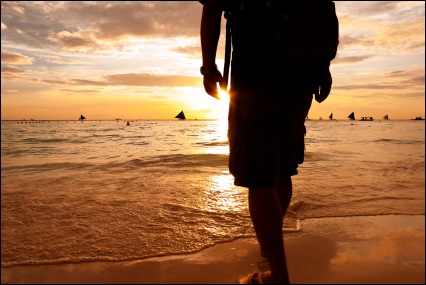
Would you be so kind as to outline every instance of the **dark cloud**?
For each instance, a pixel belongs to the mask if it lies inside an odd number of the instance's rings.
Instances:
[[[91,63],[79,60],[65,59],[54,59],[52,60],[47,60],[51,63],[66,65],[84,65],[91,64]]]
[[[365,19],[374,20],[383,23],[393,23],[397,22],[401,24],[406,22],[414,18],[424,18],[424,1],[410,1],[410,5],[408,6],[401,5],[402,1],[334,1],[339,18],[342,17],[352,17],[352,21],[356,22]]]
[[[2,27],[8,27],[2,31],[2,45],[7,44],[42,49],[51,48],[76,49],[80,47],[86,48],[88,47],[106,49],[103,45],[121,39],[131,37],[156,38],[199,37],[199,25],[201,14],[202,4],[197,1],[69,1],[32,2],[22,1],[17,2],[7,1],[2,1],[1,15],[2,19]]]
[[[391,79],[389,80],[395,80],[402,79],[406,81],[410,81],[412,82],[417,81],[416,84],[421,83],[419,84],[424,85],[424,79],[425,69],[423,68],[418,68],[416,69],[402,70],[398,70],[386,73],[379,75],[381,78]],[[419,74],[423,74],[420,77]]]
[[[4,63],[18,65],[31,65],[32,63],[32,59],[29,57],[18,53],[12,52],[6,50],[2,50],[1,53],[1,62]]]
[[[9,66],[5,67],[2,67],[1,70],[2,73],[24,73],[27,72],[23,69],[18,68]]]
[[[379,89],[394,89],[392,90],[399,89],[405,89],[406,87],[392,84],[384,83],[373,83],[369,84],[357,84],[347,85],[335,86],[331,87],[335,90],[337,89],[344,90],[348,90],[367,89],[372,89],[370,90]]]
[[[2,73],[2,77],[6,79],[22,80],[45,83],[51,85],[85,86],[134,86],[157,87],[184,87],[186,86],[197,87],[201,85],[202,81],[201,77],[174,75],[158,75],[142,73],[143,74],[120,74],[104,76],[102,80],[71,79],[67,80],[57,79],[42,79],[21,77],[16,75],[16,73],[25,72],[21,70],[7,68],[8,75]]]
[[[373,83],[363,84],[357,84],[339,85],[333,86],[333,90],[356,90],[360,89],[369,90],[403,90],[424,89],[425,83],[424,68],[419,69],[404,70],[390,72],[382,74],[376,75],[373,79]],[[424,98],[424,91],[419,93],[415,92],[412,94],[422,94]],[[420,76],[419,74],[424,74]]]
[[[94,32],[95,38],[106,40],[119,38],[129,36],[157,37],[198,36],[202,5],[196,1],[121,1],[119,2],[99,2],[95,5],[91,4],[81,5],[81,2],[70,4],[68,10],[72,16],[90,23]]]
[[[202,83],[202,77],[175,75],[159,75],[143,73],[139,74],[130,73],[132,74],[117,74],[104,76],[103,79],[98,81],[94,80],[79,79],[61,80],[50,80],[44,79],[39,81],[48,84],[59,85],[82,86],[134,86],[157,87],[182,87],[186,86],[195,87],[199,87]]]
[[[167,87],[176,86],[174,87],[183,86],[193,86],[200,85],[201,77],[188,76],[178,75],[162,75],[148,74],[145,73],[141,74],[118,74],[105,76],[105,82],[114,85],[139,86],[162,86]]]
[[[80,33],[73,34],[69,32],[65,31],[63,31],[53,35],[47,37],[48,40],[59,44],[67,50],[72,50],[76,49],[96,47],[97,44],[95,40],[92,39],[79,34]]]
[[[8,28],[2,31],[2,46],[6,45],[15,47],[19,47],[37,49],[53,48],[52,43],[46,40],[47,37],[57,32],[66,30],[66,26],[60,21],[55,20],[55,17],[50,16],[50,12],[56,15],[61,14],[60,2],[44,2],[10,1],[2,1],[1,15],[2,23]],[[55,8],[47,8],[53,6]],[[15,32],[17,31],[22,31],[19,33]]]
[[[354,46],[367,46],[369,47],[374,45],[374,38],[370,37],[371,36],[360,35],[356,36],[340,35],[339,38],[339,44],[338,48],[339,50],[347,47]]]
[[[12,66],[5,66],[1,68],[1,78],[7,80],[19,80],[34,81],[38,81],[38,79],[25,77],[23,75],[37,74],[40,75],[53,75],[58,73],[50,71],[46,71],[32,70],[19,68]]]
[[[341,57],[337,56],[332,62],[332,64],[340,64],[345,63],[343,64],[352,63],[358,63],[367,60],[371,58],[371,56],[351,56]]]
[[[96,95],[102,92],[102,90],[94,89],[60,89],[61,92],[78,93],[78,94],[91,95]]]
[[[382,14],[393,11],[398,3],[397,1],[344,1],[346,2],[335,1],[336,11],[339,12],[338,16],[349,15],[361,15],[365,17],[373,15]]]
[[[182,46],[171,50],[182,54],[186,54],[194,57],[201,58],[201,45],[196,45],[198,46]],[[218,46],[218,50],[222,50],[223,48],[220,46]]]

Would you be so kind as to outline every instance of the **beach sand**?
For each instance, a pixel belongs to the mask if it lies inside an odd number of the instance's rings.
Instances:
[[[291,282],[295,284],[425,284],[425,216],[388,216],[333,218],[324,218],[303,220],[303,232],[286,234],[285,245]],[[239,283],[240,279],[257,270],[267,268],[268,264],[260,255],[258,244],[254,238],[245,238],[218,245],[190,254],[160,257],[128,262],[94,262],[90,263],[8,267],[1,269],[1,284],[93,284],[97,283],[122,284],[230,284]]]

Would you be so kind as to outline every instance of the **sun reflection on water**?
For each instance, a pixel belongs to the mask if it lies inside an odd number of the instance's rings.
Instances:
[[[227,133],[228,125],[228,121],[220,119],[221,120],[211,121],[213,122],[207,126],[209,127],[204,128],[202,132],[200,132],[201,140],[204,146],[208,148],[206,152],[213,154],[220,154],[229,155],[229,147]]]
[[[233,183],[233,177],[227,170],[218,175],[212,176],[205,192],[207,199],[205,207],[208,209],[224,211],[239,212],[243,210],[247,209],[246,192],[245,188],[234,186]]]

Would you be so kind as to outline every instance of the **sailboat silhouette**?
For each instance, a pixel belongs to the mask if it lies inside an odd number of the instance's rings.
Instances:
[[[180,119],[182,120],[185,120],[186,118],[184,114],[183,109],[179,114],[174,117]]]
[[[383,119],[388,120],[389,120],[388,114],[387,116],[386,114],[383,118]]]
[[[353,111],[348,117],[349,118],[351,119],[349,120],[355,120],[355,116]]]
[[[330,120],[333,120],[333,113],[331,113],[329,117]]]
[[[80,118],[78,119],[81,120],[83,123],[83,120],[87,119],[81,114]]]

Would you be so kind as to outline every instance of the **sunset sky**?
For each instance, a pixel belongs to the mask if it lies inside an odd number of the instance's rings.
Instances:
[[[58,1],[1,1],[1,120],[77,120],[82,113],[88,120],[129,119],[172,119],[183,109],[188,119],[213,119],[226,118],[227,110],[226,102],[216,100],[205,93],[199,68],[202,62],[199,32],[202,4],[196,1],[175,2],[125,1],[102,2]],[[425,1],[336,1],[336,10],[340,24],[340,42],[336,58],[332,62],[333,87],[329,98],[321,104],[314,101],[309,115],[310,119],[327,118],[332,112],[337,120],[345,120],[353,110],[356,117],[369,116],[379,119],[388,114],[390,119],[409,119],[419,116],[425,117]],[[218,52],[217,65],[223,70],[225,23],[224,19]]]

